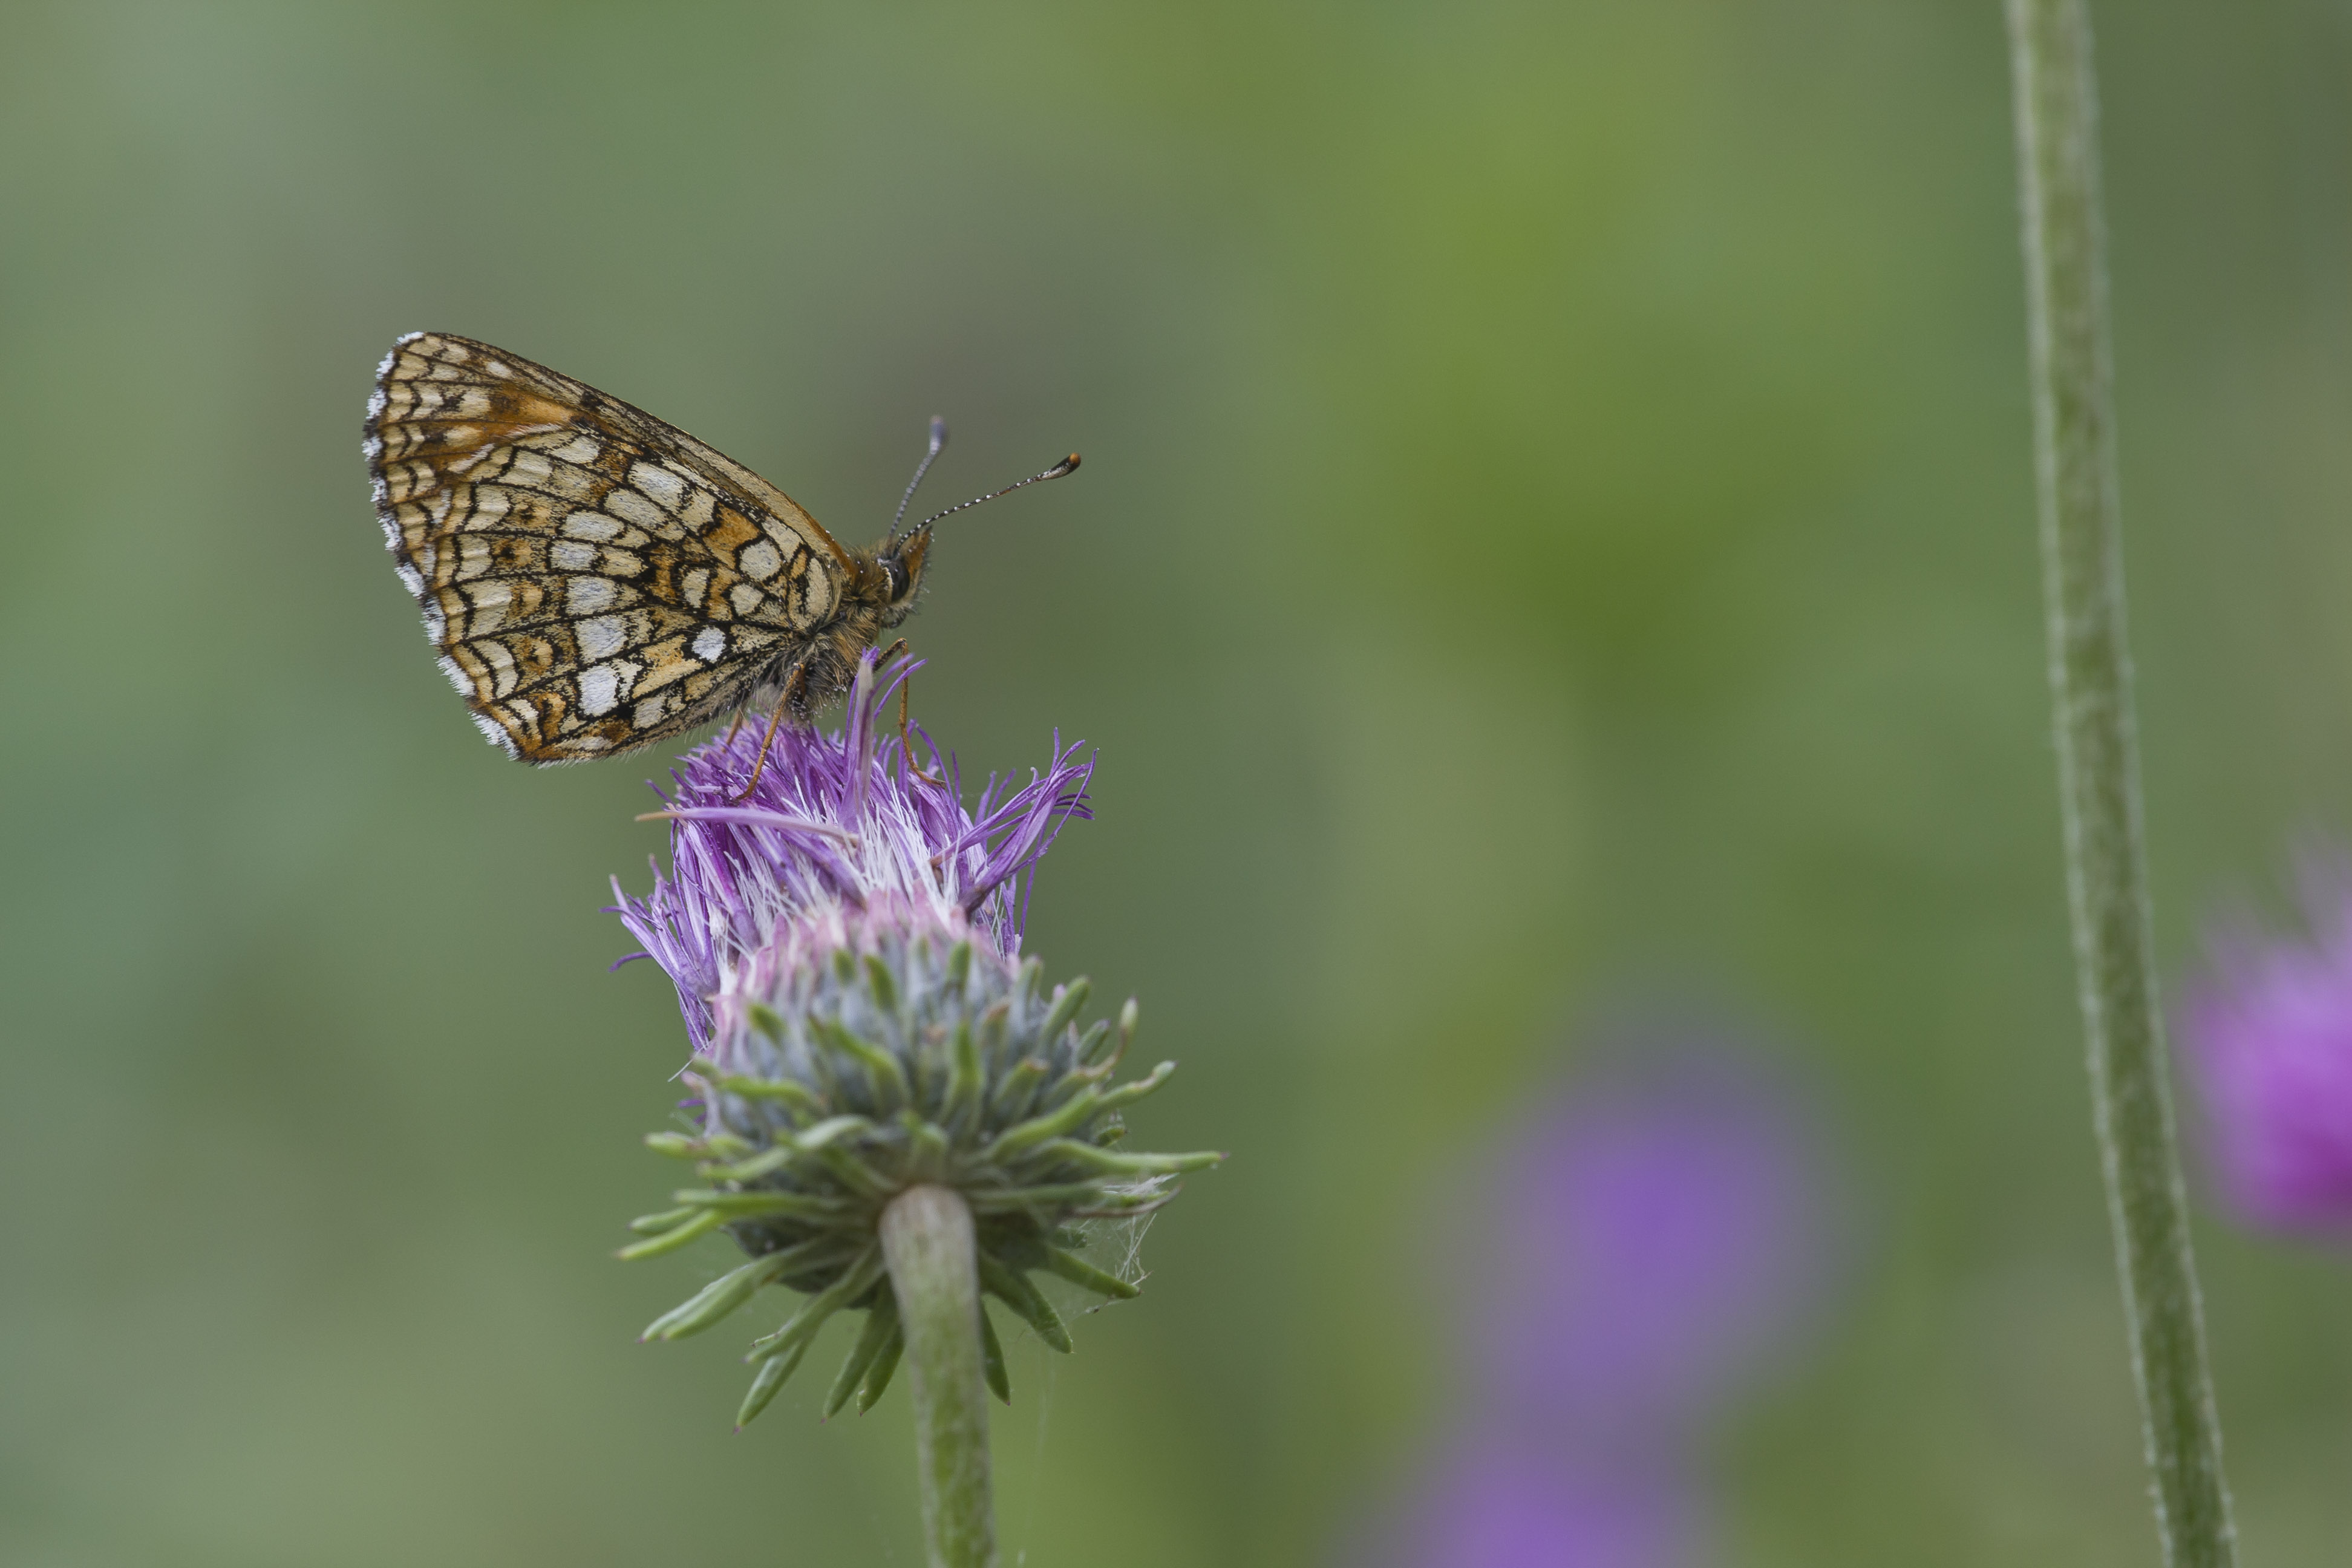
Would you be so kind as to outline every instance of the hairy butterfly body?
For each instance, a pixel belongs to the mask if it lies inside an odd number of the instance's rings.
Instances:
[[[418,332],[399,339],[380,367],[364,428],[376,507],[401,579],[417,600],[442,666],[488,739],[535,765],[568,763],[635,752],[740,708],[771,709],[804,724],[817,707],[846,689],[861,655],[913,610],[938,516],[866,550],[841,544],[778,488],[679,429],[571,378],[478,341]],[[1037,479],[1057,477],[1077,466],[1075,456]],[[933,455],[945,434],[934,422]]]

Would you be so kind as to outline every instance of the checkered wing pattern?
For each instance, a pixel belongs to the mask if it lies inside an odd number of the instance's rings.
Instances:
[[[652,744],[742,704],[763,671],[790,663],[836,615],[853,562],[814,519],[769,482],[673,426],[568,377],[478,341],[422,332],[401,338],[380,368],[364,429],[378,514],[403,581],[416,598],[442,665],[488,738],[520,759],[543,765],[614,755]]]

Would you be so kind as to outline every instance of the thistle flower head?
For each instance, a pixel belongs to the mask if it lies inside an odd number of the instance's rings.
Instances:
[[[662,815],[672,820],[671,870],[644,900],[630,900],[614,884],[623,922],[677,984],[691,1041],[698,1053],[710,1044],[714,1007],[719,996],[740,986],[748,961],[793,936],[804,919],[872,906],[877,898],[940,930],[953,929],[1007,958],[1018,953],[1029,874],[1066,819],[1089,816],[1083,795],[1093,764],[1056,742],[1048,768],[1021,787],[990,780],[971,809],[962,807],[952,763],[929,751],[938,779],[917,773],[905,751],[919,731],[891,734],[883,710],[917,665],[906,661],[882,676],[871,653],[864,661],[839,733],[783,727],[772,737],[764,766],[758,766],[761,726],[750,725],[696,749],[673,773]]]
[[[1112,1019],[1084,1023],[1087,982],[1045,987],[1041,964],[1019,953],[1027,879],[1064,820],[1083,815],[1090,765],[1057,743],[1049,766],[1023,786],[987,785],[969,811],[961,803],[952,763],[925,742],[937,777],[916,767],[912,732],[888,732],[882,710],[912,665],[879,676],[871,652],[861,664],[841,731],[783,731],[745,799],[759,744],[741,736],[709,742],[687,757],[666,796],[673,868],[644,900],[621,899],[620,917],[677,984],[695,1054],[682,1076],[694,1089],[695,1131],[654,1135],[654,1147],[698,1163],[702,1184],[676,1193],[677,1207],[635,1222],[651,1237],[622,1254],[649,1257],[723,1227],[751,1258],[647,1328],[646,1338],[677,1339],[709,1327],[773,1282],[811,1299],[751,1354],[761,1368],[738,1424],[765,1406],[834,1311],[864,1308],[868,1323],[825,1402],[828,1415],[855,1397],[866,1408],[887,1384],[898,1357],[897,1315],[877,1236],[882,1208],[909,1186],[942,1185],[960,1193],[974,1213],[981,1284],[1056,1349],[1069,1349],[1066,1329],[1029,1275],[1044,1268],[1108,1298],[1133,1297],[1137,1288],[1079,1258],[1085,1221],[1146,1215],[1173,1196],[1176,1177],[1222,1156],[1119,1153],[1123,1108],[1164,1082],[1172,1063],[1122,1087],[1110,1084],[1136,1028],[1132,1000]],[[990,1381],[1009,1398],[997,1341],[983,1321]]]
[[[2271,936],[2244,922],[2212,941],[2208,973],[2189,990],[2183,1015],[2184,1057],[2203,1106],[2208,1153],[2227,1199],[2257,1225],[2289,1230],[2340,1232],[2352,1227],[2352,874],[2339,859],[2315,857],[2305,869],[2303,894],[2307,930],[2300,936]]]

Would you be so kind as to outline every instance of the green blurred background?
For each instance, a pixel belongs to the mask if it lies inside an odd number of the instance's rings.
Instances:
[[[1026,767],[1057,728],[1100,746],[1096,822],[1070,829],[1039,881],[1031,950],[1144,1003],[1148,1047],[1185,1066],[1138,1123],[1147,1144],[1237,1150],[1150,1230],[1145,1300],[1084,1321],[1075,1359],[1014,1346],[1017,1405],[996,1424],[1008,1565],[1323,1563],[1444,1420],[1448,1279],[1431,1278],[1464,1178],[1512,1110],[1572,1068],[1592,1016],[1626,994],[1705,994],[1792,1042],[1845,1139],[1868,1237],[1826,1339],[1739,1415],[1713,1455],[1726,1558],[1776,1564],[2154,1562],[2073,1017],[2041,662],[2003,37],[1993,0],[1231,5],[14,4],[0,6],[0,643],[12,717],[0,763],[0,1562],[34,1565],[917,1563],[906,1403],[820,1428],[816,1373],[735,1437],[739,1334],[642,1348],[634,1332],[723,1261],[721,1250],[622,1268],[608,1254],[675,1174],[636,1142],[666,1117],[683,1041],[669,988],[598,906],[646,882],[648,759],[534,773],[484,747],[434,668],[371,517],[357,432],[372,369],[396,332],[434,327],[506,344],[655,411],[756,466],[842,532],[877,534],[935,410],[955,427],[937,505],[1083,451],[1085,473],[956,524],[915,634],[920,717],[975,769]],[[2341,824],[2352,788],[2352,12],[2337,0],[2100,7],[2130,546],[2162,945],[2177,976],[2217,895],[2266,886],[2293,829]],[[2352,1531],[2352,1268],[2204,1220],[2200,1241],[2248,1562],[2336,1562]]]

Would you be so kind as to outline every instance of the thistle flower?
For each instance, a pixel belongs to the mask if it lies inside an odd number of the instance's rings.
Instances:
[[[971,1215],[980,1284],[1057,1351],[1071,1348],[1066,1326],[1030,1276],[1043,1269],[1109,1299],[1136,1296],[1137,1287],[1084,1260],[1085,1222],[1145,1215],[1173,1197],[1178,1174],[1214,1164],[1223,1155],[1120,1153],[1123,1109],[1165,1082],[1172,1062],[1118,1088],[1109,1083],[1136,1031],[1136,1004],[1086,1025],[1087,980],[1045,988],[1040,963],[1019,952],[1028,882],[1064,821],[1083,816],[1091,764],[1057,741],[1048,767],[1019,787],[992,780],[967,811],[952,763],[916,731],[889,732],[882,710],[915,665],[880,670],[871,651],[860,664],[840,732],[783,729],[746,799],[760,745],[751,730],[700,746],[676,771],[660,816],[671,821],[671,869],[642,900],[620,895],[619,916],[676,984],[694,1054],[685,1071],[696,1130],[651,1135],[650,1146],[698,1163],[701,1184],[675,1193],[675,1207],[634,1222],[647,1237],[621,1256],[651,1257],[724,1229],[751,1259],[647,1327],[645,1338],[679,1339],[709,1328],[772,1283],[809,1298],[783,1325],[751,1346],[758,1373],[738,1416],[739,1428],[766,1406],[832,1314],[863,1309],[866,1324],[824,1401],[824,1414],[872,1405],[890,1381],[904,1342],[881,1238],[883,1211],[910,1188],[940,1186],[960,1195]],[[985,1376],[999,1398],[1010,1399],[1000,1344],[982,1311]]]
[[[2253,1224],[2285,1230],[2340,1231],[2352,1226],[2352,871],[2338,858],[2313,857],[2302,879],[2306,934],[2272,938],[2242,921],[2211,941],[2208,973],[2190,986],[2183,1012],[2185,1059],[2203,1106],[2207,1152],[2228,1201]]]

